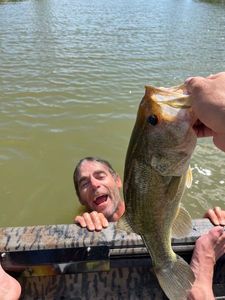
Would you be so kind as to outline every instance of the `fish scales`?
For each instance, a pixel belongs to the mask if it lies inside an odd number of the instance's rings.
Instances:
[[[134,231],[141,236],[151,256],[154,269],[157,277],[162,288],[169,299],[174,300],[186,299],[188,292],[194,280],[194,275],[189,265],[174,253],[171,244],[171,236],[172,230],[178,236],[186,235],[191,226],[191,219],[187,212],[180,205],[181,199],[190,176],[189,162],[196,144],[196,136],[192,127],[195,121],[195,117],[191,110],[190,100],[188,96],[184,94],[184,90],[176,88],[165,89],[146,87],[146,92],[140,104],[135,125],[130,140],[126,157],[124,175],[124,196],[126,211],[118,225],[119,228],[124,228],[128,231]]]
[[[165,250],[165,253],[160,252],[160,261],[158,262],[157,256],[152,260],[157,266],[162,259],[162,256],[167,256],[168,250],[171,250],[169,241],[170,238],[168,228],[170,228],[176,216],[177,211],[179,207],[180,197],[179,193],[185,183],[182,179],[186,177],[177,178],[163,177],[158,175],[158,173],[143,163],[140,169],[140,164],[136,163],[130,173],[134,174],[133,178],[130,174],[129,183],[132,188],[126,187],[126,210],[128,215],[132,215],[132,221],[131,221],[133,230],[141,235],[146,234],[151,235],[150,241],[158,239],[164,242],[164,246],[160,249]],[[174,197],[169,201],[165,201],[165,197],[168,197],[168,183],[170,188],[173,183],[175,189],[177,189],[178,197]],[[151,243],[148,247],[151,253],[151,257],[153,257],[156,252],[158,255],[157,249],[151,250],[151,248],[155,245]],[[139,184],[139,189],[133,189],[132,187],[136,185],[136,183]],[[168,211],[173,212],[173,216],[167,214]],[[142,177],[142,183],[137,179]],[[153,198],[154,198],[154,201],[148,201]],[[149,216],[149,212],[151,212],[151,217]],[[178,184],[181,187],[178,189]]]

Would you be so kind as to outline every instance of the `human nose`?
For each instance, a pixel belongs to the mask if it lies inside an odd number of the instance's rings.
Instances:
[[[100,185],[99,180],[93,177],[92,177],[90,181],[91,183],[92,188],[97,189]]]

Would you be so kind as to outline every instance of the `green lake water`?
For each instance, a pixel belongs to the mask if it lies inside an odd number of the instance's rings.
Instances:
[[[225,4],[221,1],[161,0],[107,0],[60,0],[31,0],[29,1],[0,1],[0,193],[1,197],[0,226],[17,226],[41,224],[54,224],[71,223],[79,208],[73,185],[72,176],[75,165],[80,158],[91,155],[108,159],[122,176],[126,151],[139,103],[144,93],[144,85],[149,84],[163,86],[177,85],[189,76],[196,75],[207,75],[225,70]],[[210,139],[201,139],[198,144],[192,160],[193,174],[193,187],[185,193],[183,202],[194,218],[201,217],[206,209],[218,205],[224,207],[225,171],[225,154],[215,148]]]

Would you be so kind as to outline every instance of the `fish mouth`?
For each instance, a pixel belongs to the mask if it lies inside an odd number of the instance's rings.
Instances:
[[[100,205],[103,203],[105,203],[108,199],[108,195],[106,194],[102,194],[104,195],[97,196],[94,201],[95,205],[99,206]]]

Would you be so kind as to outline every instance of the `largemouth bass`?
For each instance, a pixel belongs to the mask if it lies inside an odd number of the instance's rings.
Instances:
[[[140,104],[127,152],[124,173],[124,197],[126,209],[125,213],[119,222],[118,227],[127,231],[133,231],[141,236],[151,256],[154,270],[161,286],[168,298],[172,300],[187,299],[187,291],[190,290],[195,278],[190,266],[180,257],[174,253],[171,244],[171,234],[175,237],[185,236],[192,227],[190,215],[180,204],[182,196],[186,186],[190,186],[192,177],[189,165],[191,156],[195,147],[197,138],[192,127],[196,120],[191,108],[190,99],[184,92],[184,87],[166,89],[147,86],[145,94]]]

